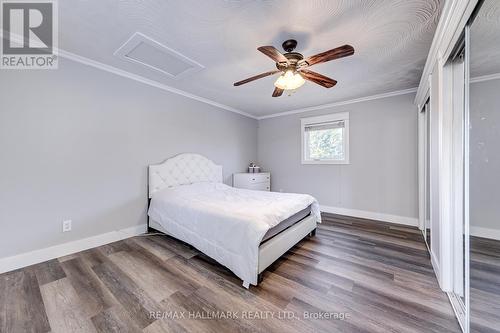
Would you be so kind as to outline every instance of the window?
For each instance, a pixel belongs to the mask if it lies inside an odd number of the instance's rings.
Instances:
[[[338,113],[323,116],[305,118],[301,118],[302,145],[302,164],[349,164],[349,113]]]

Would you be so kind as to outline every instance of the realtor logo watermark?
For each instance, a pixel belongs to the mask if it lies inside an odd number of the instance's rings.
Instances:
[[[0,0],[2,26],[2,38],[0,54],[1,58],[0,65],[0,69],[57,69],[58,63],[58,57],[57,53],[58,47],[57,0],[40,0],[22,1]]]

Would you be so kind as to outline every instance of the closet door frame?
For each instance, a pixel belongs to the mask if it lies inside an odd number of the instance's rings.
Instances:
[[[450,255],[448,258],[450,271],[450,288],[447,293],[463,332],[469,332],[469,261],[468,204],[467,196],[468,186],[468,149],[467,144],[468,140],[469,78],[469,29],[466,25],[463,35],[457,44],[456,49],[450,57],[447,63],[450,80],[445,81],[449,84],[444,87],[449,93],[449,110],[451,114],[451,155],[451,166],[450,171],[451,185],[449,189],[450,207],[451,234],[452,239]]]
[[[427,211],[430,210],[430,189],[428,185],[430,183],[428,180],[430,176],[428,168],[430,144],[429,136],[430,126],[430,99],[428,98],[424,105],[419,111],[418,117],[419,151],[419,162],[418,166],[419,174],[419,228],[421,231],[429,252],[430,254],[430,245],[428,241],[427,227],[430,227],[430,216],[427,220]]]
[[[469,333],[470,329],[470,231],[469,196],[469,175],[470,157],[469,153],[470,123],[470,61],[471,57],[470,48],[470,27],[474,17],[473,15],[465,29],[465,55],[466,59],[465,66],[465,91],[464,130],[464,163],[463,167],[464,197],[464,205],[463,209],[464,219],[464,244],[465,248],[464,253],[464,259],[465,263],[464,267],[465,289],[465,306],[467,310],[465,318],[465,327],[464,332]],[[479,9],[481,2],[478,7]]]

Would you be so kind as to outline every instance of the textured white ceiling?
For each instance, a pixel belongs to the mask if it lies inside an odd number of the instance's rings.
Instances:
[[[416,87],[419,80],[438,20],[442,0],[315,0],[285,1],[226,0],[101,0],[97,1],[66,0],[59,2],[59,44],[61,49],[95,60],[258,116]],[[281,50],[280,44],[287,38],[297,39],[299,43],[296,50],[307,56],[346,44],[352,45],[356,51],[354,56],[314,66],[313,70],[336,79],[339,83],[334,88],[326,89],[309,82],[289,97],[271,98],[275,77],[269,77],[238,87],[232,87],[234,82],[275,68],[272,61],[255,49],[260,45],[273,45]],[[116,57],[112,54],[135,32],[140,32],[198,62],[206,69],[178,81],[155,71]]]
[[[481,7],[471,28],[470,38],[471,40],[471,60],[470,69],[472,78],[500,73],[500,0],[486,0]]]

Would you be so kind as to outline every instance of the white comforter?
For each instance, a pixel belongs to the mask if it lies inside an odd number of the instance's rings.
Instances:
[[[247,284],[257,284],[259,246],[264,236],[268,230],[287,218],[311,205],[313,214],[319,224],[321,220],[318,202],[311,195],[255,191],[234,188],[220,183],[198,183],[171,188],[167,188],[154,193],[151,202],[148,214],[152,219],[161,224],[169,234],[192,245],[204,253],[230,269]]]

